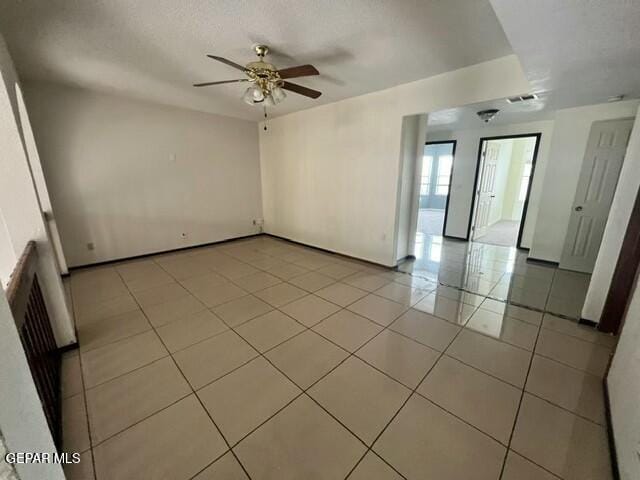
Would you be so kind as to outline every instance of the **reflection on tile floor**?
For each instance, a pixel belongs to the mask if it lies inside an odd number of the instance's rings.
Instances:
[[[67,469],[69,479],[327,479],[582,479],[611,479],[601,382],[615,339],[563,317],[576,317],[588,277],[528,263],[516,251],[487,245],[444,242],[432,237],[416,261],[402,267],[412,273],[397,272],[264,236],[73,272],[69,283],[81,348],[63,358],[63,449],[82,453],[82,462]]]
[[[480,243],[449,240],[442,237],[418,233],[415,251],[416,259],[399,265],[399,269],[422,279],[463,290],[470,293],[537,310],[549,312],[567,318],[579,320],[591,275],[564,270],[538,263],[527,263],[527,254],[512,247],[505,247]]]

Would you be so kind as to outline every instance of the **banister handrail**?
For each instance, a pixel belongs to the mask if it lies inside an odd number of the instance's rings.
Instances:
[[[25,313],[29,299],[29,293],[31,284],[36,273],[37,259],[37,251],[35,241],[29,241],[26,246],[13,271],[9,279],[6,295],[18,328],[20,329],[25,317]]]

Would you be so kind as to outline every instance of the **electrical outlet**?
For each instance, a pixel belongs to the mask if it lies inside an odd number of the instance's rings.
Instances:
[[[253,219],[253,225],[257,228],[257,232],[259,233],[263,233],[263,226],[264,220],[260,218],[261,219]]]
[[[93,251],[95,248],[95,246],[93,242],[88,242],[87,244],[87,248],[89,251]]]

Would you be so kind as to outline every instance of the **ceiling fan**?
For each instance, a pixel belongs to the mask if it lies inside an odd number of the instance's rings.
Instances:
[[[255,45],[254,50],[259,60],[243,66],[222,57],[211,55],[206,55],[210,58],[242,71],[247,78],[193,84],[194,87],[200,87],[223,84],[247,82],[251,83],[242,97],[245,102],[251,105],[274,106],[286,98],[285,90],[315,99],[320,96],[321,92],[287,81],[286,79],[317,75],[320,73],[314,66],[308,64],[277,70],[273,64],[263,61],[269,50],[266,45]]]

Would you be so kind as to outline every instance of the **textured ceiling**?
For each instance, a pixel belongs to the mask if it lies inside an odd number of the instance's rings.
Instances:
[[[539,100],[509,105],[504,99],[429,113],[429,131],[474,128],[551,119],[557,109],[606,102],[609,97],[623,94],[628,98],[640,97],[640,0],[490,0],[498,17],[531,85],[531,91],[539,93]],[[487,125],[477,117],[476,112],[488,108],[498,108],[502,112]]]
[[[468,105],[429,113],[428,118],[428,132],[449,130],[472,129],[504,125],[553,119],[555,112],[546,103],[546,98],[519,103],[509,104],[504,98],[491,101]],[[486,124],[478,117],[477,112],[483,110],[493,108],[500,110],[497,116]]]
[[[640,96],[640,0],[491,0],[494,9],[534,91],[545,92],[547,106],[556,109],[605,102],[608,97],[623,94],[630,98]]]
[[[235,70],[206,58],[207,53],[223,56],[242,64],[255,59],[250,47],[255,43],[267,43],[275,53],[270,58],[279,68],[312,62],[321,72],[320,77],[299,79],[299,83],[322,91],[324,95],[315,101],[292,94],[271,112],[274,116],[416,80],[510,54],[511,48],[488,0],[272,0],[268,1],[212,0],[5,0],[0,3],[0,29],[5,37],[22,78],[51,81],[168,104],[247,119],[261,119],[261,111],[240,101],[243,86],[227,85],[197,89],[190,86],[195,82],[240,78]]]

